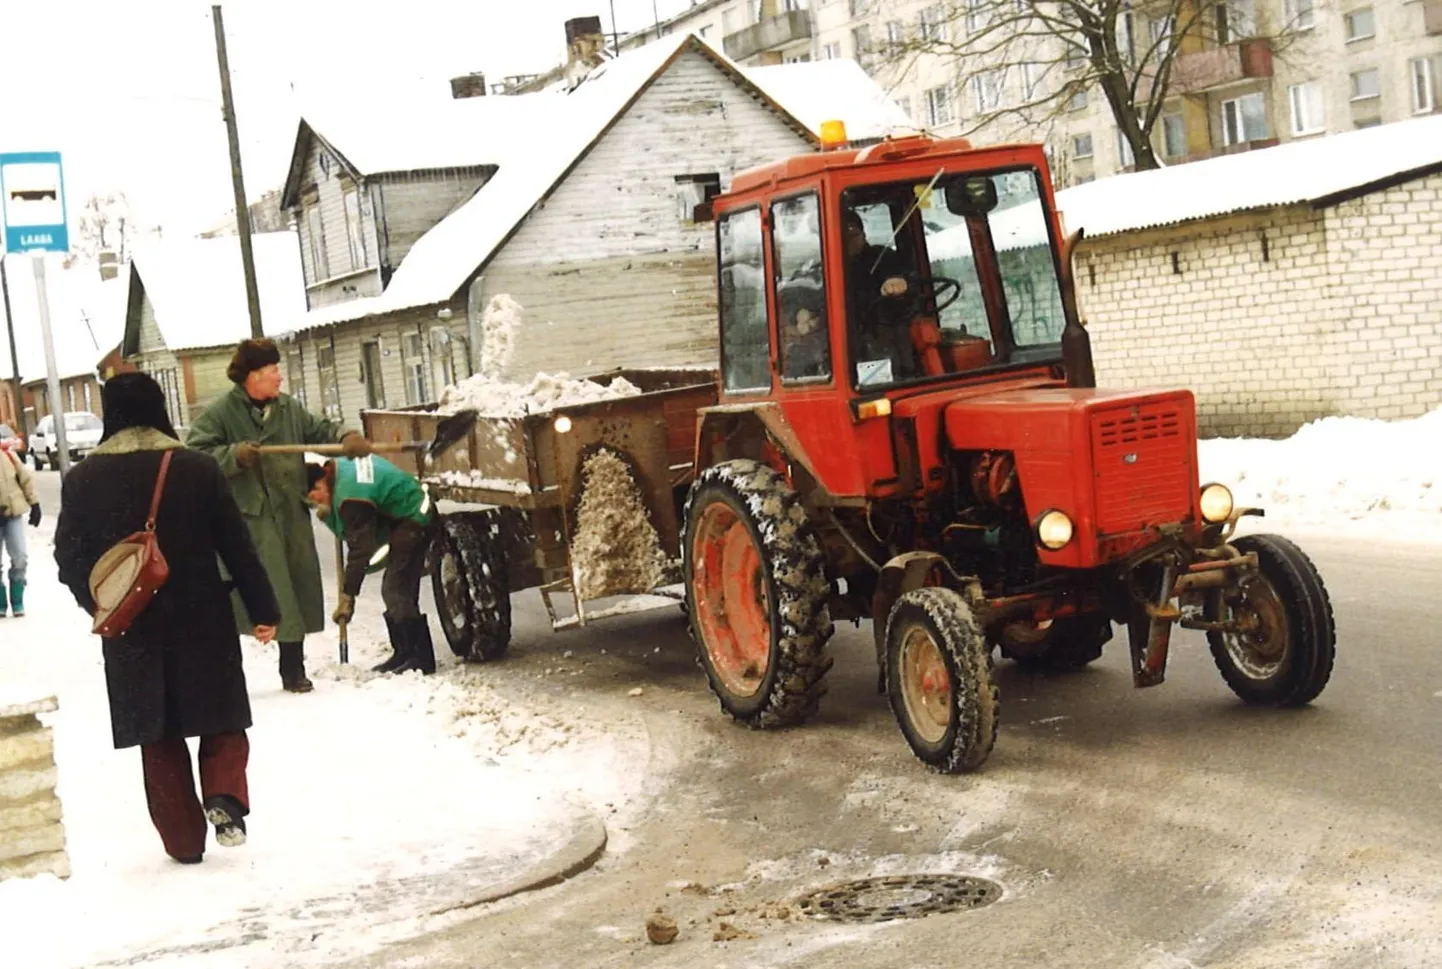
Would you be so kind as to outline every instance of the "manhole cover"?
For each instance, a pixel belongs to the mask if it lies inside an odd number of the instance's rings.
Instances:
[[[971,876],[939,874],[876,877],[848,882],[821,889],[800,899],[798,905],[802,912],[814,918],[863,923],[919,918],[929,915],[982,907],[1001,899],[1003,889],[995,882]]]

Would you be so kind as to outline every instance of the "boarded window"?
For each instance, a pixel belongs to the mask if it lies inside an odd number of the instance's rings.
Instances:
[[[360,191],[356,185],[347,185],[343,192],[343,196],[350,267],[352,271],[364,269],[368,264],[363,221],[362,216]]]
[[[719,292],[723,386],[728,393],[769,390],[770,386],[770,341],[764,281],[765,277],[761,212],[755,207],[726,215],[718,224]]]
[[[310,257],[311,276],[310,281],[315,284],[329,278],[330,274],[327,257],[323,222],[321,210],[318,200],[313,197],[305,206],[305,219],[308,250]]]
[[[405,377],[407,404],[414,405],[425,403],[427,399],[426,365],[424,355],[424,342],[421,332],[405,333],[402,338],[402,360]]]
[[[340,388],[337,379],[335,364],[335,353],[333,344],[319,346],[317,353],[317,362],[323,406],[323,415],[332,420],[339,420],[341,416]]]

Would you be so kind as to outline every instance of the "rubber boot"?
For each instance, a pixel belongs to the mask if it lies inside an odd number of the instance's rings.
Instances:
[[[293,693],[307,693],[313,691],[313,685],[306,675],[304,665],[303,643],[279,643],[279,670],[284,690]]]
[[[393,672],[404,663],[409,653],[410,644],[405,635],[405,626],[404,621],[396,621],[388,613],[383,616],[386,622],[393,654],[386,660],[372,668],[373,672],[384,673]]]
[[[417,670],[426,675],[434,674],[436,670],[436,662],[428,619],[424,615],[411,619],[398,621],[398,625],[403,627],[403,637],[407,646],[407,654],[403,662],[390,672],[399,673]]]
[[[8,614],[8,608],[9,604],[7,587],[0,583],[0,618],[5,618]]]
[[[25,616],[24,595],[26,585],[25,581],[11,580],[9,587],[9,593],[11,613],[14,617],[21,617]]]

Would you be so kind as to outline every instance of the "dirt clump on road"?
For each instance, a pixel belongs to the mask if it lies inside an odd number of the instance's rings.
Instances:
[[[678,936],[679,930],[676,922],[658,910],[646,919],[645,926],[647,938],[652,944],[661,945],[671,944]]]

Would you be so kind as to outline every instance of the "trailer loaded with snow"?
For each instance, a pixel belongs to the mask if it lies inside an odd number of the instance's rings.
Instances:
[[[1280,535],[1234,535],[1243,516],[1225,485],[1198,481],[1195,399],[1187,390],[1097,390],[1088,335],[1079,317],[1070,261],[1079,235],[1064,237],[1041,145],[973,149],[964,141],[917,136],[789,159],[742,174],[716,199],[720,368],[714,383],[684,374],[617,373],[585,384],[586,394],[614,398],[571,405],[540,384],[528,396],[554,402],[518,419],[475,415],[507,412],[482,381],[473,401],[450,401],[456,413],[367,414],[373,440],[436,439],[433,466],[416,469],[461,511],[447,515],[436,588],[453,648],[482,660],[505,650],[509,590],[539,586],[558,627],[588,622],[586,603],[603,596],[654,591],[680,574],[699,661],[724,711],[749,727],[800,724],[817,710],[831,663],[827,645],[836,619],[872,622],[880,686],[915,756],[940,772],[973,771],[989,757],[1001,711],[992,654],[1038,669],[1073,670],[1099,659],[1117,624],[1125,629],[1134,686],[1162,683],[1174,628],[1202,631],[1225,684],[1246,703],[1287,708],[1310,703],[1327,685],[1336,652],[1329,596],[1310,558]],[[558,617],[551,601],[559,591],[572,596],[574,615]]]

